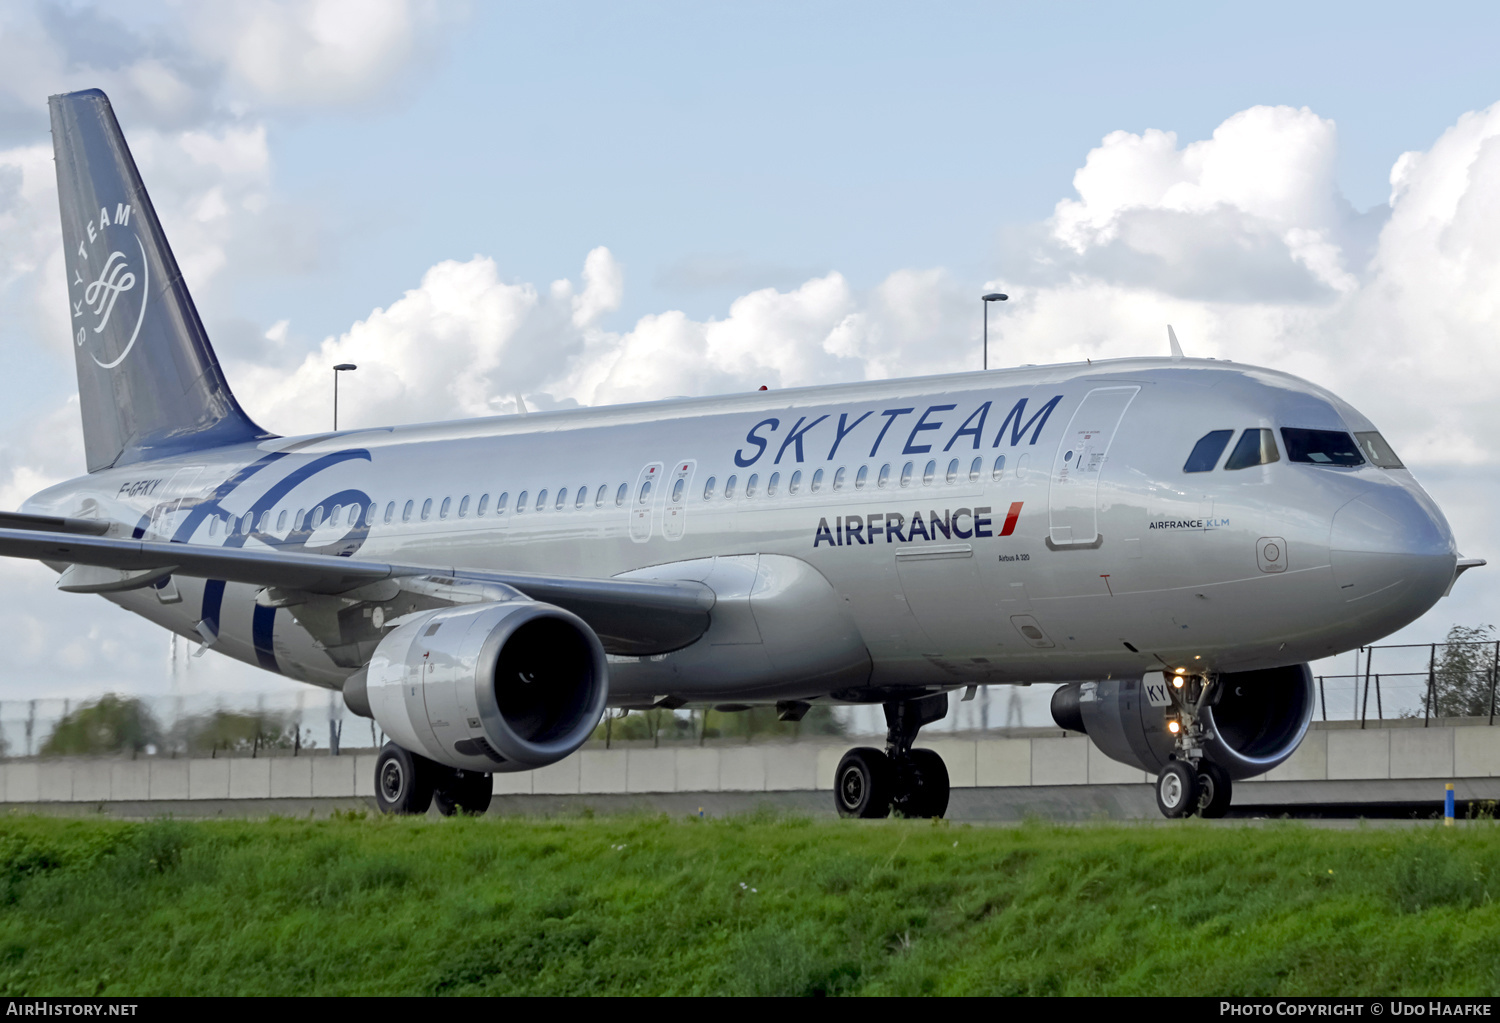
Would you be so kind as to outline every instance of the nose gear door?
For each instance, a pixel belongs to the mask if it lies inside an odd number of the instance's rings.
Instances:
[[[1049,534],[1045,543],[1051,550],[1097,547],[1101,542],[1097,527],[1097,495],[1100,476],[1106,462],[1108,451],[1124,413],[1139,390],[1139,386],[1102,387],[1090,391],[1073,415],[1055,453],[1049,492]]]

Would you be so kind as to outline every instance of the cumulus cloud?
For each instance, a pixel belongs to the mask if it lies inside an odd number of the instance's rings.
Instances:
[[[234,84],[260,100],[281,104],[327,104],[359,100],[389,90],[413,59],[429,51],[443,20],[437,4],[397,0],[243,0],[233,4],[192,4],[184,7],[188,30],[198,51],[222,63]]]

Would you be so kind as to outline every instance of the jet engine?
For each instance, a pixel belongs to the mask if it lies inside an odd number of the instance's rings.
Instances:
[[[381,640],[367,669],[345,682],[345,702],[356,712],[374,718],[398,746],[450,767],[487,773],[529,770],[553,764],[571,754],[589,737],[603,715],[608,694],[606,655],[596,633],[575,614],[547,604],[519,600],[456,606],[409,615]]]
[[[1316,693],[1309,665],[1299,665],[1218,675],[1203,711],[1204,754],[1236,780],[1263,774],[1287,760],[1304,739],[1314,710]],[[1051,700],[1051,714],[1059,727],[1084,733],[1108,757],[1155,774],[1163,770],[1175,748],[1175,737],[1167,730],[1171,708],[1150,705],[1143,679],[1127,678],[1067,684],[1056,691]]]

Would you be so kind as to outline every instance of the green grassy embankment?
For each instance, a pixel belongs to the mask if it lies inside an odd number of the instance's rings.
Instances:
[[[1295,824],[983,828],[905,821],[858,824],[765,816],[703,821],[645,817],[543,819],[360,819],[129,823],[16,816],[0,819],[0,992],[8,995],[580,993],[1477,994],[1500,993],[1500,825],[1319,830]]]

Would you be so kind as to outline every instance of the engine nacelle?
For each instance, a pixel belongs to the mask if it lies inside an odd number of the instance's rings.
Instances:
[[[1219,693],[1204,711],[1205,755],[1237,779],[1253,777],[1275,768],[1291,756],[1305,736],[1314,710],[1316,693],[1309,665],[1304,664],[1263,670],[1220,674],[1218,680]],[[1155,774],[1165,768],[1176,744],[1166,725],[1170,708],[1154,707],[1147,701],[1142,679],[1128,678],[1068,684],[1055,691],[1051,704],[1053,719],[1062,728],[1083,732],[1108,757]]]
[[[357,675],[346,682],[345,699],[353,709],[368,711],[395,744],[450,767],[486,772],[510,772],[544,767],[571,755],[591,734],[603,715],[608,695],[606,657],[598,636],[579,617],[554,606],[524,600],[448,607],[411,616],[381,640],[363,678]]]

